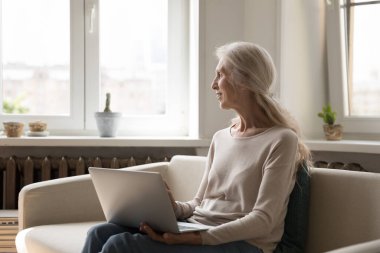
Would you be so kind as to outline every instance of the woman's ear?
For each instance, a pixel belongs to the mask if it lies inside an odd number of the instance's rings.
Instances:
[[[252,90],[250,89],[246,86],[242,84],[240,84],[236,86],[239,87],[239,90],[245,93],[248,93],[253,94]]]

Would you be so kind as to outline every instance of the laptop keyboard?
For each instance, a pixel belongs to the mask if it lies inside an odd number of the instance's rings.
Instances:
[[[193,227],[192,227],[184,225],[178,225],[179,230],[183,232],[186,231],[192,231],[197,230]]]

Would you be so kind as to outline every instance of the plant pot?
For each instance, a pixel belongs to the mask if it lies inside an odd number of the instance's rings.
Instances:
[[[24,124],[21,122],[3,122],[4,129],[4,133],[5,133],[7,137],[21,137],[21,136],[23,133]]]
[[[122,114],[118,112],[96,112],[95,115],[96,122],[100,138],[101,137],[113,137],[117,135],[117,132]]]
[[[343,126],[339,124],[333,125],[331,125],[325,124],[323,127],[326,139],[329,140],[340,140],[342,139],[343,131]]]

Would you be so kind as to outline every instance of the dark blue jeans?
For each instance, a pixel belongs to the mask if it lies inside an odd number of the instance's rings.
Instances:
[[[89,231],[82,253],[96,253],[100,252],[105,253],[196,253],[262,253],[262,251],[256,247],[243,241],[233,242],[214,246],[208,245],[169,245],[152,240],[146,235],[139,233],[138,229],[125,227],[110,223],[104,223],[92,227]]]

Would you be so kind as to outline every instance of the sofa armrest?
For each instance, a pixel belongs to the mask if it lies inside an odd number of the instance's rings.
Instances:
[[[98,221],[105,220],[104,215],[91,179],[90,175],[82,175],[45,181],[31,184],[23,187],[19,194],[19,200],[18,204],[19,212],[19,230],[31,227],[41,225],[93,221]],[[167,167],[167,162],[154,163],[135,166],[123,169],[136,170],[160,171],[164,174]]]
[[[81,176],[76,176],[51,180],[30,184],[22,188],[19,194],[19,200],[18,204],[19,212],[19,226],[20,230],[30,227],[41,225],[53,224],[84,221],[99,220],[104,220],[104,216],[94,188],[91,179],[90,175],[83,175]]]
[[[380,248],[380,239],[376,239],[378,240],[375,240],[363,243],[357,244],[350,246],[338,249],[331,251],[325,252],[328,253],[378,253]]]

